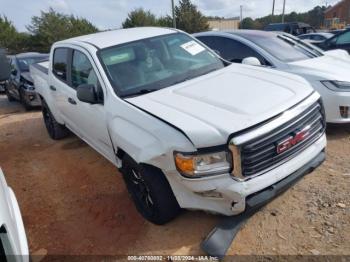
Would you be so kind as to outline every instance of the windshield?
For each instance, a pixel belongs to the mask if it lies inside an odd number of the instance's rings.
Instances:
[[[42,56],[41,57],[37,57],[21,58],[18,59],[18,65],[20,69],[20,71],[25,72],[29,71],[29,67],[31,64],[38,63],[44,61],[48,59],[48,57]]]
[[[259,46],[278,59],[283,62],[293,62],[317,57],[323,54],[316,49],[313,50],[311,46],[296,38],[283,35],[278,35],[271,37],[252,36],[249,36],[250,40]]]
[[[192,38],[181,32],[172,34],[145,39],[105,49],[99,52],[100,59],[115,90],[118,95],[123,97],[136,95],[161,89],[199,76],[224,67],[224,63],[214,54]]]

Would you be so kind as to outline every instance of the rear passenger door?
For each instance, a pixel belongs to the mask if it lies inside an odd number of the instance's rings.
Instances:
[[[68,84],[68,65],[69,55],[70,49],[66,47],[59,47],[54,50],[52,62],[52,72],[50,82],[50,87],[49,85],[51,95],[53,98],[59,111],[62,118],[66,126],[73,131],[75,131],[75,128],[68,114],[67,115],[69,105],[67,103],[69,91]]]

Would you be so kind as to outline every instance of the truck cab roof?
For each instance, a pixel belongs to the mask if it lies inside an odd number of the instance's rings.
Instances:
[[[94,46],[98,49],[102,49],[121,44],[135,41],[147,38],[150,38],[158,36],[174,33],[178,30],[169,28],[149,27],[138,27],[140,28],[121,29],[102,32],[97,33],[73,38],[58,42],[58,44],[62,44],[66,43],[68,44],[73,42],[88,43]]]

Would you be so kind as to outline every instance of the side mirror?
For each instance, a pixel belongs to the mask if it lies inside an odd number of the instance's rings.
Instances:
[[[100,102],[98,98],[98,97],[95,86],[91,84],[81,84],[83,85],[79,85],[77,89],[77,97],[80,101],[91,104],[99,104]]]
[[[242,64],[254,66],[261,66],[261,63],[259,59],[255,57],[246,57],[248,58],[244,58],[242,61]]]
[[[10,75],[11,69],[10,65],[5,55],[5,52],[1,50],[0,51],[0,81],[4,81],[9,79]]]

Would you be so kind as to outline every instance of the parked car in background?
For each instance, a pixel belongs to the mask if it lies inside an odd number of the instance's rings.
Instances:
[[[312,33],[316,32],[314,28],[308,24],[300,22],[291,22],[287,23],[273,23],[268,25],[263,29],[266,31],[275,31],[288,33],[296,36],[304,34]]]
[[[5,92],[5,88],[7,81],[0,81],[0,93],[1,93]]]
[[[26,109],[30,109],[32,107],[41,105],[40,99],[36,93],[32,78],[31,78],[29,70],[29,66],[34,63],[42,62],[43,61],[48,60],[48,54],[32,53],[22,53],[14,56],[10,56],[11,74],[9,79],[6,85],[6,93],[9,101],[18,100],[23,104]]]
[[[17,200],[14,193],[11,188],[7,184],[4,175],[0,168],[0,261],[8,262],[13,261],[22,261],[24,262],[29,261],[29,253],[26,235],[24,227],[20,210],[18,204]]]
[[[346,30],[345,30],[342,32],[337,34],[323,42],[318,45],[318,46],[324,50],[342,49],[348,51],[346,52],[350,53],[350,29]]]
[[[7,80],[10,73],[10,68],[6,55],[5,49],[1,49],[0,47],[0,66],[1,70],[0,75],[0,92],[4,92],[5,90],[5,85]]]
[[[330,30],[329,33],[333,33],[331,34],[336,35],[345,31],[347,29],[337,29],[333,30]]]
[[[321,32],[317,33],[312,33],[300,35],[297,37],[300,39],[306,41],[311,44],[318,45],[328,39],[334,36],[334,34],[330,33]]]
[[[139,212],[148,220],[157,224],[164,224],[178,215],[181,208],[203,210],[230,216],[238,214],[272,198],[298,178],[310,172],[324,161],[326,143],[324,113],[320,97],[304,79],[298,76],[269,69],[232,64],[222,60],[217,54],[189,35],[176,29],[142,27],[104,32],[57,42],[51,48],[50,61],[32,65],[30,69],[38,92],[42,99],[43,118],[49,135],[55,140],[65,137],[68,128],[83,139],[120,169],[131,196]]]
[[[291,35],[283,33],[269,32],[249,30],[238,30],[231,32],[210,32],[194,34],[198,39],[214,50],[220,53],[223,58],[231,62],[273,68],[282,71],[296,74],[303,77],[321,94],[325,106],[327,122],[334,123],[350,123],[350,62],[349,58],[339,58],[336,54],[325,52],[314,46],[310,45]]]

